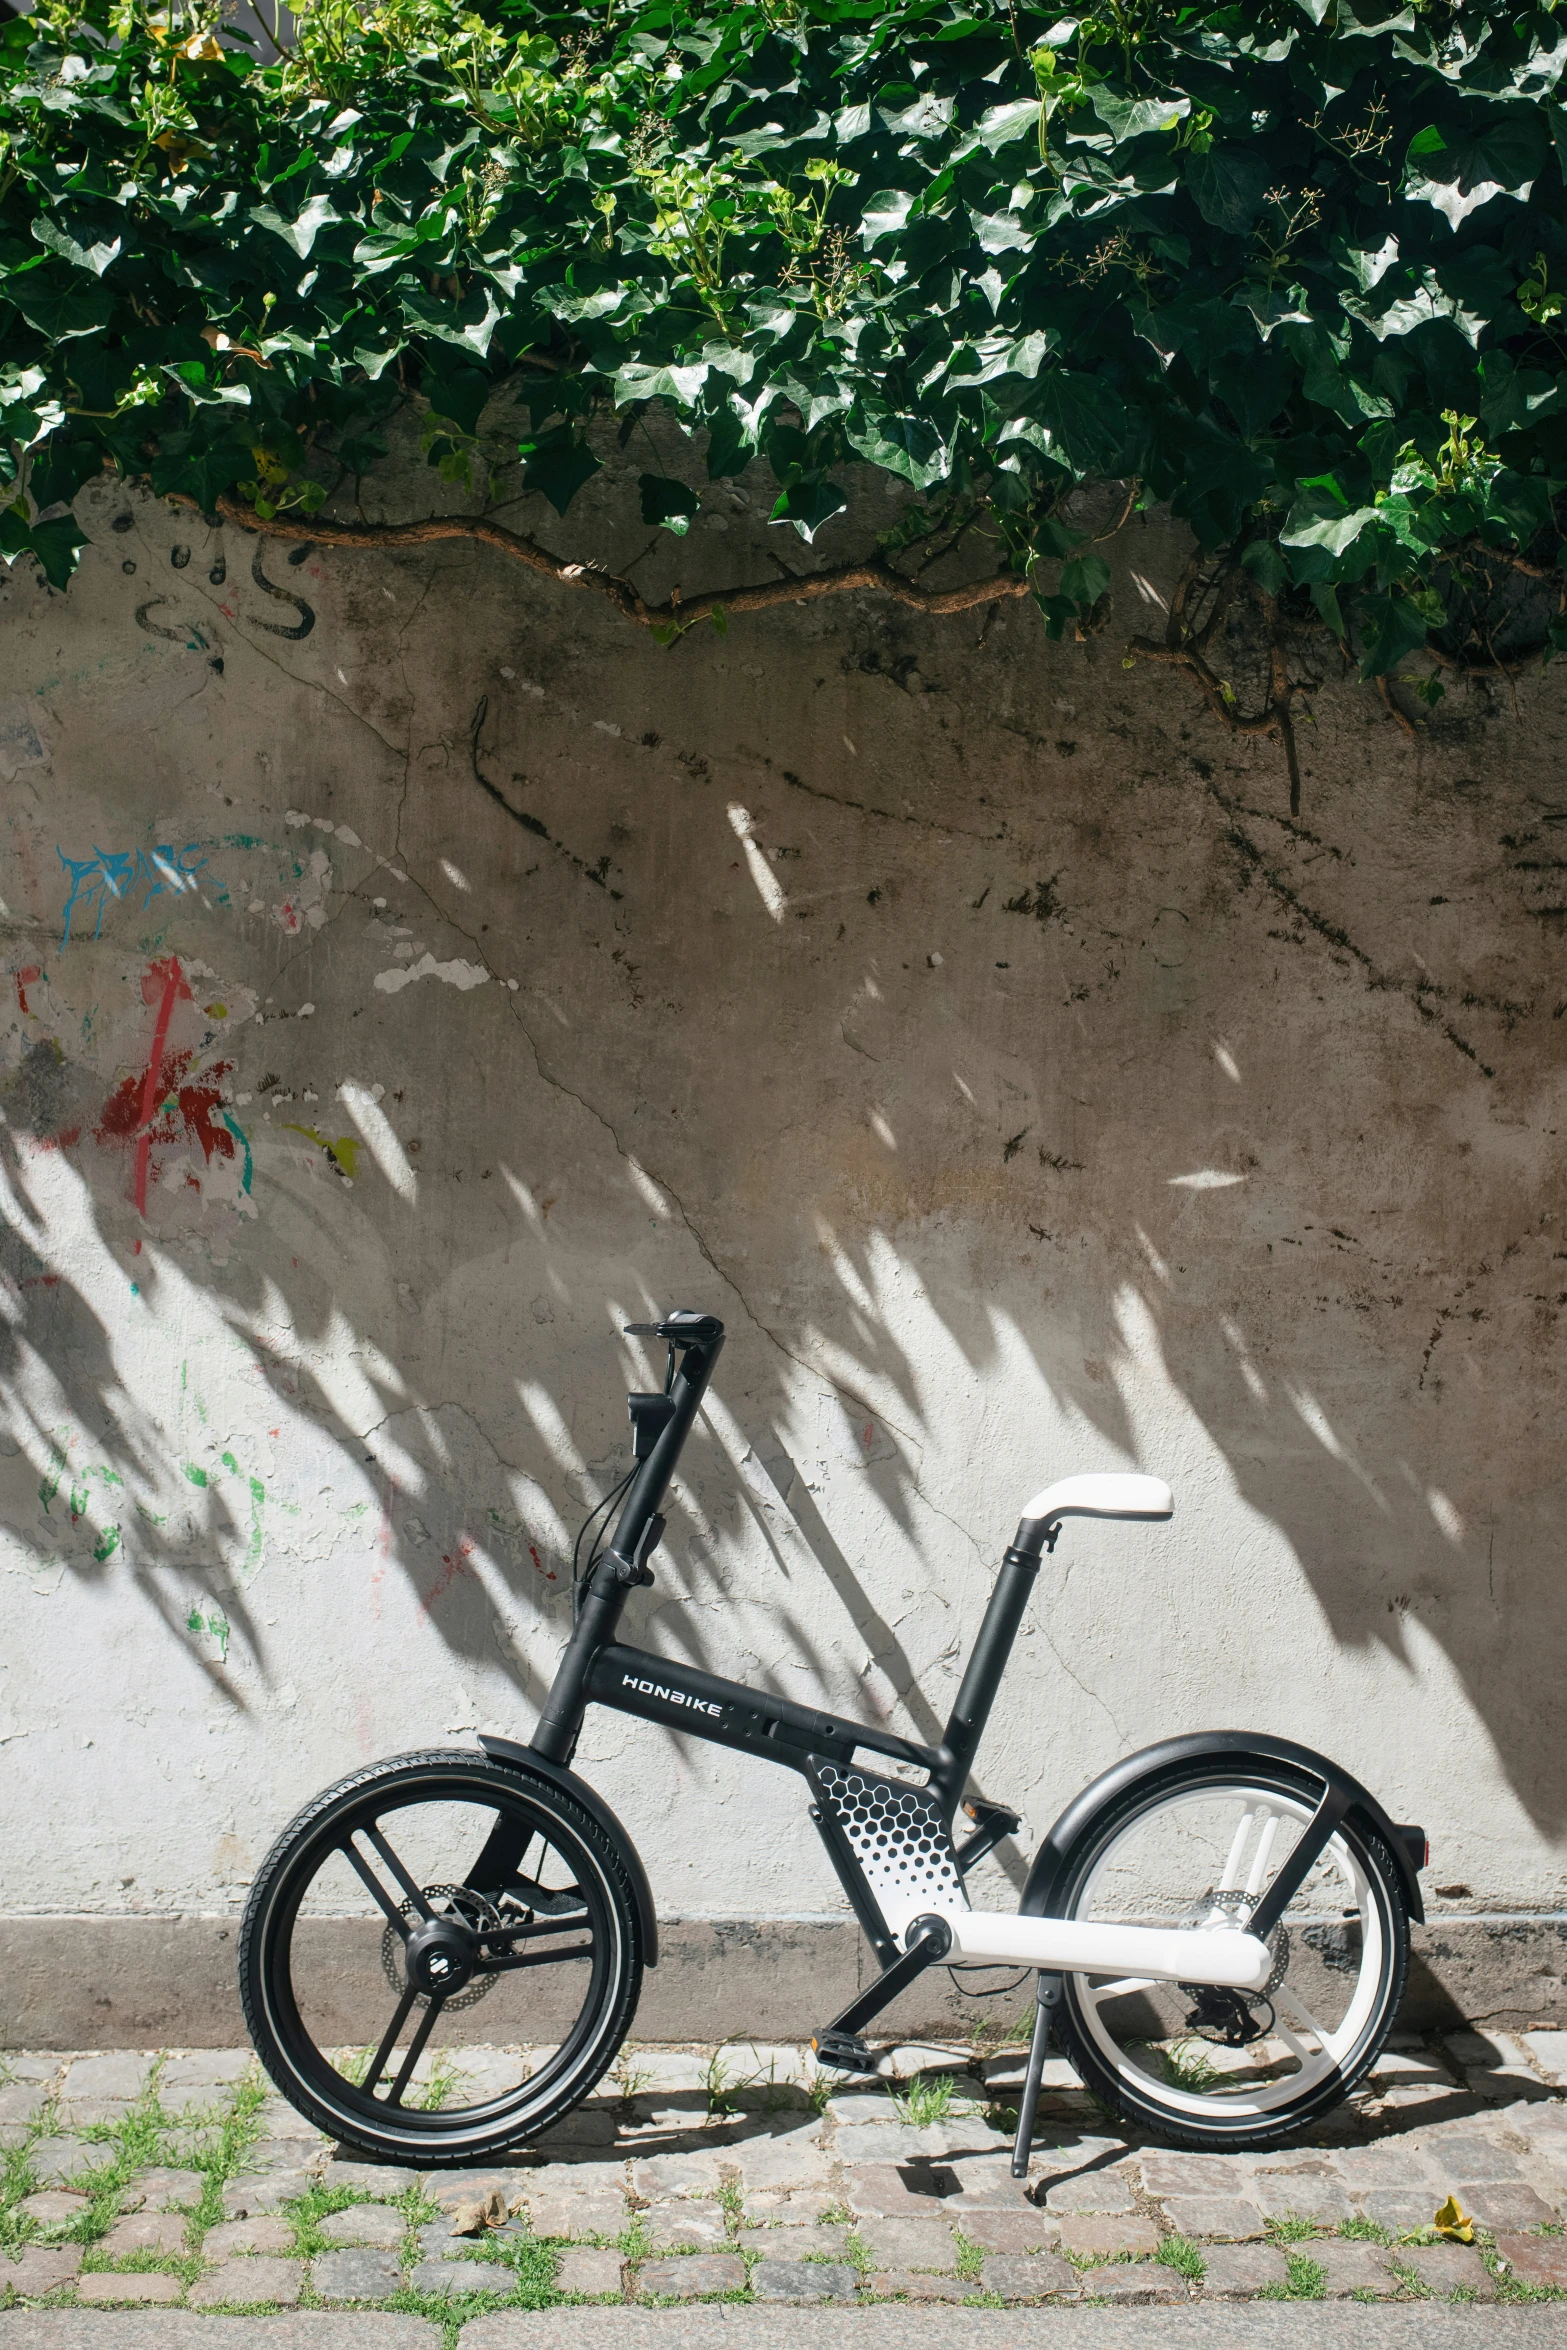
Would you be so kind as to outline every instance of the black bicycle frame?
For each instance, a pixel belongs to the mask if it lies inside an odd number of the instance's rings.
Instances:
[[[1039,1557],[1008,1549],[939,1747],[931,1747],[618,1643],[615,1634],[630,1589],[653,1579],[646,1562],[663,1529],[660,1507],[725,1341],[721,1322],[692,1314],[655,1326],[671,1345],[671,1373],[662,1399],[636,1397],[632,1411],[663,1422],[625,1501],[611,1542],[586,1581],[572,1637],[557,1670],[531,1747],[552,1764],[570,1763],[588,1704],[600,1704],[796,1770],[814,1785],[824,1766],[849,1767],[857,1753],[878,1756],[922,1773],[947,1837],[1040,1566]],[[897,1952],[829,1805],[818,1802],[812,1813],[850,1903],[886,1965]],[[953,1856],[961,1871],[1017,1823],[996,1807],[974,1807],[979,1829]]]

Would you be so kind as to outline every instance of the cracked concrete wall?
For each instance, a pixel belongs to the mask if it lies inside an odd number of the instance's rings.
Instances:
[[[1433,1837],[1432,1907],[1448,1921],[1561,1908],[1567,1760],[1554,1728],[1563,1676],[1558,1409],[1562,1304],[1563,694],[1555,671],[1502,695],[1456,692],[1411,747],[1364,688],[1330,681],[1313,697],[1302,820],[1291,823],[1276,750],[1229,741],[1173,675],[1119,660],[1185,560],[1179,529],[1137,523],[1115,541],[1116,624],[1093,646],[1051,646],[1023,604],[929,622],[862,595],[783,610],[664,652],[601,608],[463,545],[350,556],[225,535],[101,482],[79,501],[95,543],[67,597],[17,573],[0,592],[3,1215],[0,1882],[13,1917],[233,1915],[273,1834],[322,1783],[384,1752],[529,1728],[566,1629],[571,1534],[625,1459],[624,1388],[657,1372],[619,1324],[676,1301],[717,1309],[733,1335],[629,1638],[925,1735],[937,1730],[1021,1503],[1058,1474],[1137,1463],[1174,1483],[1173,1527],[1072,1529],[1044,1578],[977,1775],[1026,1814],[1025,1849],[1083,1781],[1128,1748],[1196,1725],[1258,1726],[1328,1750]],[[615,1717],[594,1716],[579,1759],[639,1841],[666,1913],[767,1921],[842,1912],[793,1778]],[[766,576],[777,549],[740,488],[720,484],[691,539],[642,558],[645,590]],[[571,543],[618,564],[639,556],[601,476]],[[844,537],[859,545],[889,501],[863,485]],[[1546,1952],[1524,2003],[1543,2013],[1561,1990]]]

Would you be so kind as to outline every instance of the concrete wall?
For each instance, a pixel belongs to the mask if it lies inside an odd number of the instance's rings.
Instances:
[[[1452,696],[1410,747],[1364,688],[1330,679],[1312,701],[1302,821],[1291,824],[1277,749],[1230,742],[1172,674],[1120,659],[1185,560],[1178,530],[1136,522],[1115,541],[1116,621],[1100,642],[1052,647],[1024,605],[925,622],[868,595],[788,608],[665,652],[597,606],[460,545],[384,557],[265,548],[101,482],[79,504],[96,542],[66,597],[18,572],[0,591],[3,1259],[0,1903],[11,1967],[42,1966],[57,2006],[13,2005],[12,2037],[127,2033],[180,1938],[112,1921],[200,1918],[201,1976],[277,1828],[320,1784],[381,1753],[530,1725],[567,1625],[571,1534],[625,1457],[624,1389],[656,1368],[618,1325],[673,1301],[717,1309],[732,1331],[711,1411],[690,1449],[656,1589],[633,1600],[628,1637],[926,1735],[937,1728],[1021,1502],[1059,1473],[1137,1463],[1175,1484],[1171,1529],[1072,1529],[1044,1581],[978,1775],[1040,1834],[1077,1785],[1126,1749],[1194,1725],[1255,1725],[1326,1748],[1433,1836],[1432,1907],[1471,2011],[1559,2014],[1567,1781],[1560,1520],[1567,797],[1559,675]],[[749,1928],[842,1913],[793,1779],[611,1716],[594,1718],[580,1762],[633,1829],[670,1917],[746,1920],[734,1948],[842,1951],[837,1927]],[[636,573],[650,592],[827,560],[767,532],[744,482]],[[603,475],[554,543],[627,562],[626,490]],[[699,2032],[711,2014],[713,1929],[694,1924],[689,2018],[667,1977],[658,2028]],[[800,1974],[797,2029],[846,1982],[843,1958]],[[862,544],[893,502],[867,485],[838,550]],[[62,1990],[62,1948],[119,1991]],[[1514,1952],[1505,1997],[1484,1950]]]

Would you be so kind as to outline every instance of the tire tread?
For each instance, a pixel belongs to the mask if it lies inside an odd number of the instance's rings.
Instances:
[[[595,1818],[552,1781],[486,1755],[451,1749],[426,1749],[386,1758],[356,1770],[314,1796],[283,1830],[256,1875],[241,1926],[238,1953],[239,1988],[246,2027],[260,2061],[277,2090],[303,2118],[335,2140],[380,2158],[414,2160],[422,2168],[461,2168],[526,2142],[578,2105],[609,2069],[630,2029],[639,1999],[644,1965],[635,1887],[614,1843]],[[264,1939],[274,1894],[299,1845],[326,1815],[390,1774],[422,1771],[522,1784],[531,1800],[554,1815],[593,1851],[603,1867],[619,1911],[626,1956],[608,2010],[611,2021],[597,2033],[592,2051],[524,2127],[508,2127],[477,2146],[471,2143],[456,2151],[434,2134],[421,2141],[417,2126],[398,2133],[344,2129],[345,2117],[320,2104],[282,2062],[256,1986],[265,1961]]]

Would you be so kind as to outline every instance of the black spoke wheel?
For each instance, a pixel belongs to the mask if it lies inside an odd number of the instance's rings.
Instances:
[[[395,1758],[354,1774],[317,1797],[284,1831],[255,1879],[239,1942],[241,1999],[256,2051],[280,2092],[315,2126],[371,2155],[428,2168],[490,2157],[546,2128],[588,2093],[612,2061],[633,2020],[644,1960],[631,1876],[615,1844],[586,1812],[549,1781],[478,1755],[432,1751]]]

